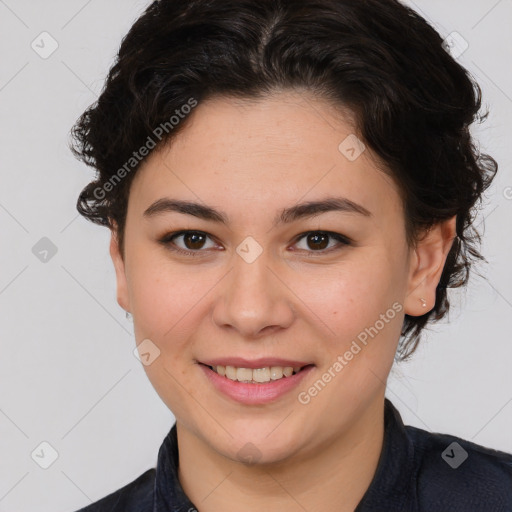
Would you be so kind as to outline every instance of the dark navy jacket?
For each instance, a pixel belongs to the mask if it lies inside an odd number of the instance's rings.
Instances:
[[[512,512],[512,455],[481,446],[451,435],[432,433],[410,426],[404,426],[400,414],[387,398],[385,404],[385,430],[383,447],[374,478],[354,512]],[[198,510],[183,491],[177,476],[178,460],[177,432],[175,423],[160,447],[156,469],[150,469],[129,484],[104,498],[77,512],[194,512]]]

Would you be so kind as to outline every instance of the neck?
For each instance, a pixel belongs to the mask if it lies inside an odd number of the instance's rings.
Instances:
[[[297,454],[279,463],[260,465],[245,465],[222,456],[178,421],[177,426],[179,458],[179,480],[186,494],[201,512],[253,510],[257,507],[268,512],[287,510],[315,512],[353,512],[371,483],[377,467],[383,443],[384,431],[384,396],[380,396],[340,434],[317,446],[306,455]]]

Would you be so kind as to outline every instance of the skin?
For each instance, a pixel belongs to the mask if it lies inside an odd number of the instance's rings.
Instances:
[[[156,391],[176,417],[180,458],[179,478],[186,493],[201,512],[253,510],[280,511],[353,511],[373,479],[382,447],[385,387],[395,354],[405,313],[419,316],[433,308],[436,288],[455,234],[455,217],[430,229],[413,249],[406,244],[402,203],[395,182],[376,167],[376,159],[368,148],[352,163],[338,149],[340,142],[355,131],[348,116],[342,116],[329,104],[304,92],[282,91],[260,100],[244,101],[218,97],[198,105],[172,143],[150,154],[131,185],[122,255],[113,229],[110,250],[116,271],[118,304],[133,315],[137,344],[148,337],[160,350],[160,356],[144,369]],[[252,359],[269,355],[312,362],[316,368],[298,388],[267,405],[242,405],[220,394],[208,381],[196,361],[234,355]],[[403,308],[307,405],[299,403],[297,393],[308,389],[346,351],[360,332],[375,323],[397,301]],[[300,202],[318,200],[328,196],[345,197],[370,210],[371,216],[333,211],[273,227],[272,222],[281,211]],[[226,225],[171,211],[147,219],[142,214],[153,202],[163,197],[200,202],[222,211],[230,218]],[[202,244],[181,236],[173,241],[180,248],[201,253],[195,257],[179,255],[159,242],[166,234],[187,229],[208,233]],[[235,250],[247,236],[252,236],[264,250],[254,262],[248,264]],[[296,236],[321,230],[342,234],[354,241],[350,246],[328,237],[323,245]],[[256,446],[260,457],[255,465],[242,462],[237,452],[249,442]]]

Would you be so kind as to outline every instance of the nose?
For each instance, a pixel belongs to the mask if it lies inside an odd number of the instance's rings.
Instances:
[[[293,293],[283,279],[264,251],[256,260],[249,263],[237,254],[234,257],[233,268],[223,280],[223,285],[217,289],[217,295],[213,311],[213,322],[221,328],[234,330],[239,336],[248,339],[256,339],[277,332],[290,326],[294,319],[295,314],[293,306]]]

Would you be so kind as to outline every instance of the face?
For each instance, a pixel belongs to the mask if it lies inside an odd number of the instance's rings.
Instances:
[[[392,365],[405,313],[424,314],[419,296],[431,302],[448,247],[439,243],[441,236],[415,251],[407,247],[402,203],[395,182],[376,167],[371,151],[356,145],[353,126],[329,105],[304,93],[284,92],[256,101],[216,98],[198,105],[172,144],[150,154],[131,185],[125,232],[125,251],[123,259],[113,235],[111,249],[118,279],[118,302],[133,315],[137,345],[145,340],[148,379],[181,425],[219,453],[236,461],[248,449],[255,449],[261,462],[279,461],[311,452],[351,428],[368,409],[384,399],[385,382]],[[241,380],[271,379],[269,383],[237,383],[204,366],[269,367],[258,372],[231,370]],[[297,374],[279,379],[281,366],[303,367]],[[165,200],[197,203],[201,208],[180,209]],[[330,203],[312,206],[330,198]]]

